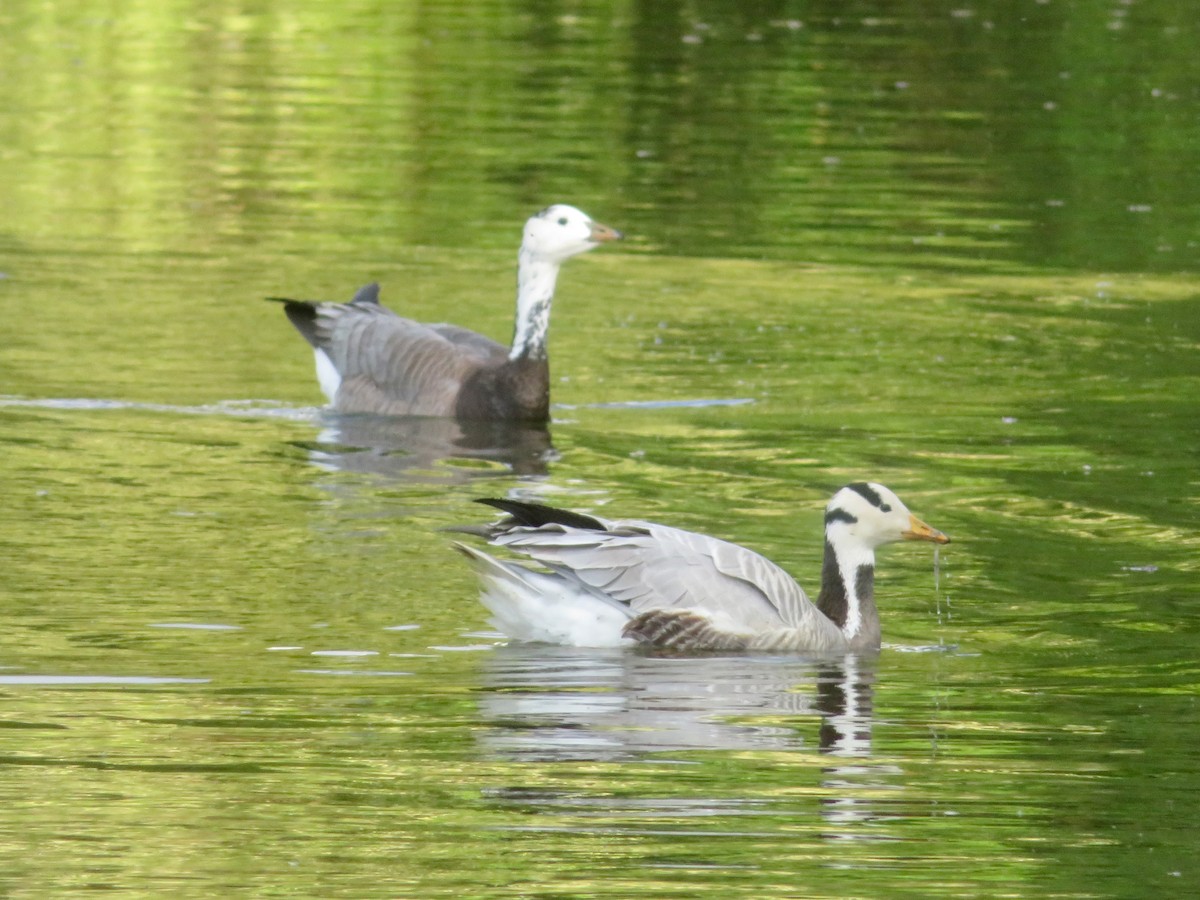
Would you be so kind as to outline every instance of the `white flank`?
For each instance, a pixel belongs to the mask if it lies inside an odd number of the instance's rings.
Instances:
[[[482,583],[481,601],[492,613],[492,624],[509,638],[518,641],[585,647],[614,647],[632,644],[632,640],[622,637],[622,629],[630,617],[625,608],[616,602],[593,593],[557,575],[536,572],[518,564],[503,562],[473,548],[456,544],[471,560]]]
[[[330,403],[334,402],[341,380],[340,375],[327,353],[321,349],[314,350],[317,377],[321,390],[327,397]]]

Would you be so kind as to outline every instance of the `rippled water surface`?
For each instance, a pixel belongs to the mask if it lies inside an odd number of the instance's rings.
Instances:
[[[78,2],[8,0],[0,10],[0,556],[0,792],[0,894],[23,898],[105,891],[121,896],[1189,897],[1197,892],[1200,586],[1198,190],[1200,101],[1195,10],[1187,2],[910,4],[686,3],[165,3],[122,10]],[[821,663],[785,656],[673,656],[504,644],[490,629],[472,578],[440,529],[487,518],[473,497],[519,495],[609,515],[653,518],[751,545],[816,587],[822,506],[838,485],[866,478],[887,483],[954,544],[885,548],[878,568],[885,646],[880,656]],[[628,234],[563,269],[552,329],[555,419],[545,431],[324,414],[306,347],[266,295],[342,298],[378,278],[385,302],[423,319],[457,321],[503,339],[511,329],[514,251],[525,215],[563,199]]]

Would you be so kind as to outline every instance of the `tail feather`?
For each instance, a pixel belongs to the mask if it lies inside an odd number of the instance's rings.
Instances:
[[[265,298],[269,302],[283,303],[285,314],[291,323],[314,349],[323,349],[328,338],[319,328],[318,323],[321,307],[332,305],[323,301],[301,300],[274,296]],[[380,285],[376,282],[359,287],[349,304],[370,305],[379,306]]]
[[[512,640],[592,647],[620,646],[632,642],[621,633],[631,614],[622,605],[580,584],[575,584],[558,574],[538,572],[514,563],[506,563],[467,545],[456,542],[451,545],[469,559],[483,584],[480,599],[492,614],[492,624]]]

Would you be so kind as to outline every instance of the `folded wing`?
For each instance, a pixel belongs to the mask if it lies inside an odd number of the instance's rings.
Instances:
[[[754,551],[704,535],[641,521],[604,522],[604,532],[548,524],[539,528],[513,528],[492,537],[493,543],[524,554],[562,576],[575,579],[628,605],[636,616],[659,610],[693,611],[704,615],[716,628],[742,633],[757,633],[793,628],[829,630],[833,624],[809,601],[801,587],[786,572]]]
[[[341,379],[333,403],[340,412],[366,412],[402,415],[452,416],[462,383],[481,366],[503,362],[507,354],[505,347],[480,335],[455,326],[427,325],[402,317],[375,302],[343,304],[316,303],[313,323],[306,336],[317,350],[325,354]]]

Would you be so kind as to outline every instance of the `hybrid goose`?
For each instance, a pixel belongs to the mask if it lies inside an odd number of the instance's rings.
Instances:
[[[890,489],[875,483],[853,483],[837,491],[825,510],[825,541],[821,588],[815,604],[783,569],[749,549],[705,535],[644,521],[603,519],[537,504],[495,499],[479,500],[509,514],[494,525],[466,531],[487,537],[490,544],[520,553],[546,568],[540,571],[496,557],[456,542],[455,546],[471,560],[483,584],[481,599],[491,612],[493,625],[513,640],[593,647],[639,644],[674,650],[749,650],[833,654],[878,651],[882,638],[874,596],[875,549],[905,539],[947,544],[950,538],[916,518]]]
[[[284,303],[288,318],[315,351],[318,382],[337,412],[542,422],[549,419],[549,372],[546,344],[550,310],[560,266],[568,259],[623,236],[571,206],[560,204],[543,209],[526,222],[518,257],[518,285],[516,319],[512,345],[508,348],[473,331],[449,324],[422,324],[400,316],[380,304],[378,284],[362,287],[348,304],[270,298]]]

